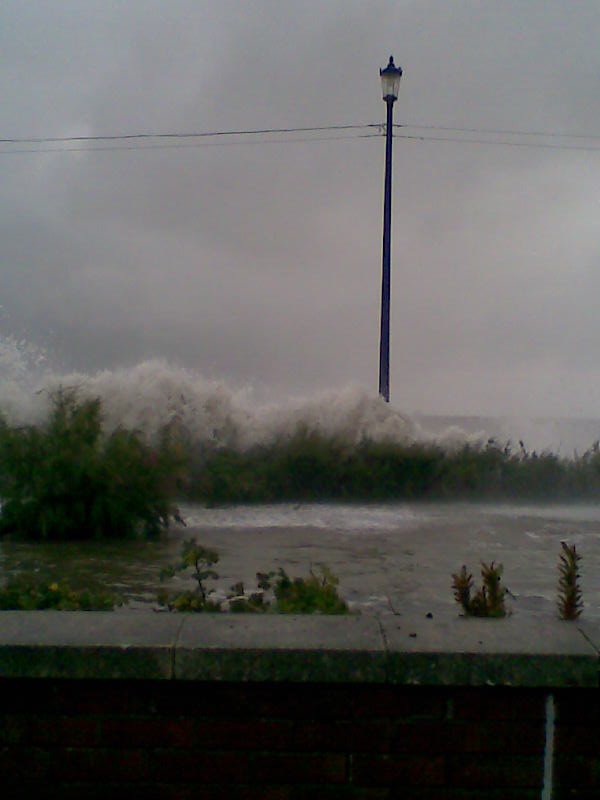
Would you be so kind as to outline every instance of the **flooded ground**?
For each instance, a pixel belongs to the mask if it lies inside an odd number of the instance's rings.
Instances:
[[[3,542],[0,546],[0,567],[2,579],[19,572],[30,572],[56,580],[67,580],[74,588],[101,587],[126,597],[130,608],[149,609],[155,606],[161,568],[177,560],[182,541],[190,536],[219,552],[217,593],[224,595],[232,584],[242,579],[248,588],[255,587],[255,572],[284,567],[290,575],[306,575],[311,565],[327,564],[340,579],[340,592],[357,611],[393,611],[400,614],[407,607],[437,614],[456,613],[451,587],[451,574],[466,563],[478,582],[480,561],[502,562],[512,612],[549,619],[555,616],[557,566],[561,540],[576,544],[583,557],[581,568],[586,618],[600,619],[600,505],[544,505],[402,504],[388,505],[313,504],[233,507],[212,509],[191,505],[181,508],[189,526],[172,530],[168,537],[156,542],[77,543],[44,545]],[[190,580],[177,579],[178,587],[192,588]]]

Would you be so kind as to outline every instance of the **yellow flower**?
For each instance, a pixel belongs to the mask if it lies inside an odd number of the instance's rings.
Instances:
[[[55,592],[57,592],[59,589],[58,583],[55,582],[49,585],[49,590]]]

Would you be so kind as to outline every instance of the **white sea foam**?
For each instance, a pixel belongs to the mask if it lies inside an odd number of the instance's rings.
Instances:
[[[291,399],[278,404],[262,405],[256,402],[252,390],[232,388],[224,382],[209,379],[197,372],[159,360],[147,360],[131,367],[123,367],[91,373],[65,373],[52,369],[45,351],[26,342],[10,338],[0,338],[0,412],[13,424],[37,423],[47,413],[52,392],[60,387],[76,388],[82,398],[99,397],[102,402],[105,425],[108,431],[120,426],[137,429],[151,441],[165,425],[176,423],[200,446],[228,446],[243,450],[253,446],[287,440],[300,430],[334,437],[351,446],[365,440],[400,443],[433,442],[449,451],[470,443],[485,442],[490,434],[500,443],[509,439],[517,442],[523,426],[513,425],[513,436],[508,421],[478,418],[411,418],[372,393],[357,387],[347,387],[304,398]],[[569,456],[569,442],[583,450],[596,438],[600,426],[596,423],[574,427],[573,421],[530,427],[536,436],[527,440],[528,447],[554,450]]]
[[[407,443],[430,438],[419,426],[392,406],[359,388],[345,388],[304,399],[291,399],[278,405],[258,405],[252,401],[252,391],[234,389],[221,382],[208,379],[194,371],[159,360],[148,360],[131,367],[100,371],[94,374],[52,372],[43,353],[22,342],[0,339],[0,410],[12,424],[26,424],[38,421],[47,411],[52,392],[60,388],[75,388],[81,398],[99,397],[102,402],[105,425],[108,431],[121,426],[138,430],[152,440],[164,426],[175,422],[195,441],[202,445],[230,446],[241,449],[288,439],[300,430],[335,437],[353,446],[364,439]],[[460,438],[459,432],[453,431],[452,440]]]

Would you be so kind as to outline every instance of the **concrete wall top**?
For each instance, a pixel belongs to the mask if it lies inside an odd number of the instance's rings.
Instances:
[[[539,687],[599,686],[600,624],[555,621],[549,623],[514,617],[497,620],[432,617],[415,610],[404,614],[332,616],[304,616],[233,614],[178,614],[143,612],[0,612],[0,677],[94,679],[164,679],[218,681],[274,681],[392,683],[408,685],[493,685]]]

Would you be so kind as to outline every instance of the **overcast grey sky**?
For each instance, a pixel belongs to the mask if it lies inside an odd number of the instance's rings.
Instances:
[[[600,6],[596,0],[302,0],[30,0],[5,0],[0,7],[0,138],[54,137],[379,123],[386,117],[377,74],[392,52],[404,71],[394,121],[408,125],[566,133],[599,138],[490,137],[496,139],[598,149],[531,148],[399,139],[394,144],[391,401],[402,410],[438,413],[600,416]],[[156,149],[100,150],[47,153],[14,153],[43,145],[0,145],[0,331],[43,344],[64,367],[93,370],[160,356],[238,385],[249,383],[274,396],[303,395],[352,383],[377,391],[384,138],[284,141],[316,137],[299,135],[197,141],[202,146]],[[459,136],[440,131],[409,128],[396,133]]]

